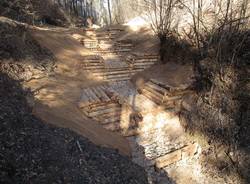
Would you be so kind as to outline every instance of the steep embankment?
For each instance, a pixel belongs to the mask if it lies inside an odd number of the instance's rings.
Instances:
[[[1,40],[0,48],[1,52],[0,57],[0,127],[0,183],[95,183],[132,183],[147,183],[144,171],[141,168],[130,162],[128,158],[119,155],[117,151],[111,149],[98,147],[84,138],[66,129],[59,128],[46,124],[40,119],[33,114],[30,105],[34,105],[33,95],[38,89],[32,92],[23,89],[22,82],[34,81],[41,84],[40,88],[45,88],[44,94],[54,96],[47,91],[46,86],[52,85],[51,91],[59,92],[63,89],[66,81],[58,76],[59,88],[53,90],[53,83],[57,78],[51,78],[49,81],[46,76],[53,74],[54,64],[56,60],[52,53],[40,45],[33,37],[24,25],[13,21],[9,19],[1,18],[0,23],[0,30]],[[92,137],[94,141],[105,144],[105,131],[97,132],[93,137],[93,131],[88,132],[86,127],[90,126],[91,122],[85,125],[80,116],[74,117],[68,110],[74,106],[69,106],[68,109],[62,108],[60,102],[65,101],[64,95],[54,99],[47,99],[47,101],[56,104],[57,99],[59,103],[57,114],[65,114],[64,117],[73,118],[78,121],[79,126],[73,127],[81,133],[84,132]],[[58,117],[52,118],[44,115],[52,121],[50,122],[58,125],[68,121]],[[70,90],[78,81],[74,83],[67,81],[69,85],[67,89],[67,94],[70,95]],[[54,112],[46,106],[41,106],[43,110],[48,113]],[[97,135],[104,135],[102,139]],[[39,83],[35,78],[40,78]],[[121,143],[118,136],[117,142]],[[69,120],[67,125],[71,125]]]
[[[84,138],[66,129],[62,129],[44,124],[41,120],[32,115],[25,98],[26,93],[18,82],[1,73],[0,76],[0,118],[1,122],[0,129],[0,183],[25,183],[29,182],[34,183],[98,183],[102,184],[119,183],[130,184],[139,183],[147,183],[144,172],[127,158],[120,155],[115,151],[111,149],[103,148],[96,146]]]
[[[66,26],[70,24],[70,20],[65,12],[59,7],[49,0],[17,0],[19,1],[13,0],[2,0],[0,3],[0,16],[4,16],[18,21],[23,22],[34,25],[47,24],[58,26]]]

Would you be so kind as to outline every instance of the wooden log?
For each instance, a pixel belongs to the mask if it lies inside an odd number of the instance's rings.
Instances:
[[[156,63],[157,62],[152,62],[146,61],[148,62],[135,62],[132,64],[138,66],[145,65],[155,65]]]
[[[100,66],[104,66],[102,63],[98,62],[98,63],[91,62],[87,62],[83,64],[88,67],[94,66],[92,67]]]
[[[160,92],[164,95],[168,92],[167,89],[160,87],[162,86],[155,85],[157,84],[150,82],[152,81],[149,81],[144,85],[148,86],[148,87],[153,89],[159,92]]]
[[[177,95],[179,96],[164,96],[164,101],[169,101],[180,100],[182,97],[182,95]]]
[[[142,93],[150,96],[156,99],[161,102],[163,102],[163,98],[164,99],[162,94],[161,96],[157,94],[154,92],[150,91],[145,88],[143,90],[142,88]]]
[[[83,63],[86,64],[102,64],[104,63],[100,60],[83,60]]]
[[[141,69],[143,71],[146,69],[152,67],[150,66],[136,66],[133,68],[137,69]]]
[[[110,75],[123,74],[128,74],[135,73],[135,71],[129,70],[123,70],[119,71],[107,71],[106,70],[105,75]]]
[[[106,78],[109,79],[118,78],[129,77],[127,78],[131,77],[131,74],[127,73],[129,74],[126,73],[124,74],[117,74],[113,75],[115,74],[111,75],[107,75]]]
[[[145,90],[150,92],[151,93],[152,93],[162,99],[164,98],[164,94],[161,93],[157,91],[152,88],[148,87],[150,86],[145,85],[143,89],[147,89]]]
[[[114,111],[109,113],[103,114],[99,116],[98,117],[102,119],[107,119],[111,117],[120,117],[120,119],[122,115],[126,115],[126,113],[123,113],[121,109],[120,111]]]
[[[108,70],[106,71],[113,71],[111,72],[120,71],[128,70],[128,71],[132,69],[130,67],[126,67],[122,66],[120,67],[113,67],[107,68],[109,67],[105,68]]]
[[[154,62],[158,61],[158,58],[135,58],[135,61],[140,62]]]
[[[119,104],[115,103],[107,103],[109,104],[105,104],[95,107],[96,108],[91,108],[91,112],[102,111],[107,109],[116,108],[121,108],[121,106]]]
[[[84,110],[89,112],[92,111],[94,111],[92,110],[100,106],[104,106],[114,103],[110,101],[108,102],[103,102],[91,104],[87,105],[89,106],[84,107]]]
[[[116,78],[110,79],[106,79],[106,81],[114,82],[117,81],[115,82],[120,81],[126,81],[130,80],[130,77],[125,77],[121,78]]]
[[[97,87],[96,89],[99,93],[101,96],[102,101],[103,101],[107,102],[111,100],[101,88],[102,87]]]
[[[154,63],[144,62],[146,63],[134,63],[134,66],[147,66],[145,67],[150,66],[156,64]]]
[[[78,105],[79,108],[83,108],[87,106],[91,103],[87,95],[83,92],[82,94],[79,102]]]
[[[102,114],[107,114],[113,112],[120,112],[121,110],[121,108],[109,108],[111,109],[106,109],[97,111],[89,112],[88,115],[92,117],[99,116],[104,115]]]
[[[106,79],[107,81],[114,82],[127,81],[131,79],[130,77],[121,77],[123,78],[118,78]]]
[[[151,82],[157,85],[162,87],[163,88],[164,88],[169,91],[172,89],[170,88],[174,88],[172,86],[168,85],[154,79],[150,79]]]
[[[105,118],[107,119],[101,118],[102,120],[99,122],[103,125],[104,125],[112,123],[120,122],[121,120],[122,119],[118,116],[112,116],[114,117]]]
[[[107,71],[104,69],[93,69],[89,70],[84,70],[90,72],[94,74],[99,74],[103,76],[105,75],[103,74]]]
[[[108,86],[106,85],[102,85],[97,87],[101,89],[104,94],[105,92],[105,94],[110,100],[111,102],[111,98],[108,93],[109,91],[108,90]]]
[[[90,88],[88,88],[84,90],[86,94],[89,98],[91,102],[92,103],[96,103],[100,102],[100,99],[92,92]]]
[[[133,49],[129,48],[116,48],[115,51],[122,52],[129,52]]]
[[[174,151],[158,158],[156,159],[155,160],[157,169],[158,168],[163,168],[180,160],[181,160],[182,155],[181,152],[182,154],[181,150],[178,150]]]
[[[142,94],[150,100],[159,105],[163,102],[162,101],[156,98],[155,98],[147,93],[144,93]]]
[[[92,69],[94,70],[95,69],[104,69],[106,67],[102,66],[85,66],[85,69],[93,70]]]
[[[103,98],[101,94],[97,89],[98,88],[93,87],[92,90],[96,96],[97,96],[100,101],[103,101]]]

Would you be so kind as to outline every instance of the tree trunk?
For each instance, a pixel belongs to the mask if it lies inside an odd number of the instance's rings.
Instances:
[[[110,4],[110,0],[108,0],[108,8],[109,14],[110,24],[112,24],[111,10]]]
[[[158,34],[158,37],[160,41],[160,52],[159,50],[160,54],[160,59],[162,63],[164,63],[165,55],[165,48],[164,50],[165,46],[165,45],[167,41],[167,36],[164,34]]]

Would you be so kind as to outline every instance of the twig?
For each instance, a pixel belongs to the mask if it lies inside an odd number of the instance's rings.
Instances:
[[[78,140],[76,142],[79,149],[82,154],[83,152],[83,151],[80,144]]]

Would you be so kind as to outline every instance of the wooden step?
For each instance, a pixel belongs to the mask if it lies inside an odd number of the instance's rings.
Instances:
[[[87,67],[89,67],[94,66],[92,67],[99,66],[104,66],[103,63],[97,62],[96,63],[92,62],[85,62],[87,63],[82,63]]]
[[[130,77],[123,77],[121,78],[117,78],[109,79],[105,79],[106,81],[110,81],[110,82],[114,81],[118,82],[116,81],[125,81],[130,80]]]
[[[100,100],[93,91],[89,88],[85,89],[84,88],[84,93],[85,93],[92,103],[96,103],[101,102]]]
[[[106,75],[107,80],[108,79],[119,78],[127,77],[131,77],[131,74],[129,73],[120,74],[118,73],[119,74],[110,75]]]
[[[106,75],[110,75],[114,74],[112,75],[121,74],[127,74],[134,73],[137,71],[131,70],[117,70],[119,71],[115,70],[116,71],[111,70],[110,71],[106,71],[105,74]]]
[[[91,70],[94,69],[104,69],[106,67],[102,66],[85,66],[85,69]]]
[[[114,123],[119,122],[120,123],[121,122],[121,118],[118,116],[114,116],[112,117],[106,118],[100,117],[100,123],[103,125]]]
[[[157,62],[158,60],[158,58],[140,58],[142,59],[138,58],[135,58],[135,62]]]
[[[148,86],[148,87],[153,89],[163,94],[164,95],[168,92],[167,89],[163,88],[162,87],[155,84],[150,81],[149,81],[144,85]]]
[[[155,103],[159,105],[162,104],[162,100],[157,97],[156,97],[153,95],[149,93],[145,93],[144,91],[143,95],[154,102]]]
[[[146,63],[135,63],[132,65],[137,66],[150,66],[156,64],[152,62],[153,63],[149,62],[151,63],[148,62],[144,62]]]
[[[97,111],[87,112],[88,116],[93,117],[97,116],[101,116],[101,115],[110,113],[119,112],[121,111],[121,108],[117,108],[119,107],[115,108],[111,108]]]
[[[98,117],[101,119],[108,119],[112,117],[119,117],[121,119],[122,116],[127,114],[123,112],[122,113],[122,108],[121,111],[114,111],[109,113],[103,114]]]
[[[111,100],[107,95],[105,92],[106,91],[104,91],[99,87],[98,87],[94,88],[94,90],[95,92],[99,98],[99,100],[100,98],[102,102],[103,101],[107,102]]]
[[[121,105],[117,103],[109,103],[111,104],[106,103],[108,104],[103,104],[99,106],[93,108],[93,107],[88,111],[92,112],[103,111],[104,110],[114,108],[121,108]]]
[[[152,88],[148,87],[150,86],[145,85],[144,88],[145,89],[151,93],[152,93],[158,97],[162,99],[164,98],[164,95],[161,93],[157,91]]]
[[[182,156],[182,154],[181,150],[177,150],[175,151],[174,151],[158,158],[156,160],[155,158],[156,167],[160,169],[165,167],[176,162],[181,160]]]

